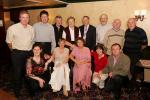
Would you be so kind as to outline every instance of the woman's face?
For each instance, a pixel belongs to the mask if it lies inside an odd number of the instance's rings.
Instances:
[[[65,45],[65,41],[61,41],[57,44],[59,44],[59,47],[64,47]]]
[[[37,46],[33,48],[33,52],[34,56],[40,56],[40,55],[42,51],[43,50],[39,47]]]
[[[103,53],[102,49],[99,48],[95,51],[100,55]]]
[[[70,27],[74,27],[75,26],[75,22],[74,19],[70,19],[68,20],[68,24]]]
[[[77,42],[77,46],[79,47],[83,47],[84,45],[83,41],[79,40]]]

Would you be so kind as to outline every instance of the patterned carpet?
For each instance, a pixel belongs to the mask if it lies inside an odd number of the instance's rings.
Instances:
[[[55,93],[54,93],[49,89],[48,91],[44,91],[40,93],[33,97],[30,96],[27,89],[25,88],[23,88],[21,92],[21,96],[17,99],[22,100],[114,100],[113,95],[111,93],[107,93],[103,91],[104,90],[98,88],[98,87],[93,84],[92,84],[91,88],[86,92],[81,92],[77,94],[72,93],[74,92],[69,92],[69,97],[64,97],[62,93],[62,91]],[[122,88],[121,91],[121,95],[120,100],[150,100],[150,84],[146,83],[141,83],[135,82],[133,87],[132,89],[126,88]],[[11,76],[10,72],[9,72],[6,70],[1,70],[0,73],[0,90],[1,90],[5,91],[13,96],[14,96],[14,94],[13,92],[11,78],[7,76]]]

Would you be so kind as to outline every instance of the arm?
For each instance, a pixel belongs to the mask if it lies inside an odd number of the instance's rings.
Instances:
[[[64,58],[62,63],[64,64],[68,62],[69,58],[69,49],[67,49],[65,59]]]
[[[13,32],[14,33],[12,29],[10,28],[8,28],[6,36],[6,41],[9,48],[10,49],[12,49],[13,36]]]
[[[142,50],[147,47],[148,43],[148,41],[146,33],[142,28],[141,33],[141,48]]]
[[[93,33],[93,42],[92,40],[93,44],[92,42],[93,46],[92,48],[94,51],[94,48],[96,44],[96,28],[94,26]]]
[[[51,52],[53,51],[56,46],[55,35],[53,25],[51,28],[51,41],[52,39],[51,43],[52,47]]]

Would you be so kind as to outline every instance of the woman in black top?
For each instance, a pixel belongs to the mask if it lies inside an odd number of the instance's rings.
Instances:
[[[41,56],[42,49],[40,44],[37,43],[33,45],[33,50],[32,48],[33,53],[33,57],[30,57],[27,61],[26,67],[27,79],[28,84],[29,88],[31,94],[33,95],[41,90],[46,89],[48,87],[48,83],[50,78],[49,75],[48,70],[45,69],[45,62],[43,58]]]

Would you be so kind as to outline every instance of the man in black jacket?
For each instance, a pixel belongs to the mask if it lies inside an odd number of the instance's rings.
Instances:
[[[58,42],[61,37],[62,39],[62,35],[64,28],[62,25],[62,17],[60,16],[56,16],[55,19],[55,24],[53,24],[55,34],[56,46],[58,46]]]
[[[130,57],[131,61],[131,63],[130,70],[132,75],[132,79],[134,79],[135,81],[137,74],[137,73],[139,70],[139,69],[136,65],[140,58],[141,58],[143,49],[146,48],[146,47],[148,43],[147,36],[146,37],[146,32],[141,28],[136,26],[136,20],[133,18],[129,18],[128,22],[127,25],[128,23],[128,28],[125,33],[125,41],[124,45],[123,52]]]
[[[84,16],[82,20],[83,25],[79,27],[81,34],[82,37],[85,41],[85,45],[91,50],[93,50],[95,45],[96,45],[96,28],[93,26],[89,24],[89,22],[90,18],[88,16]]]

